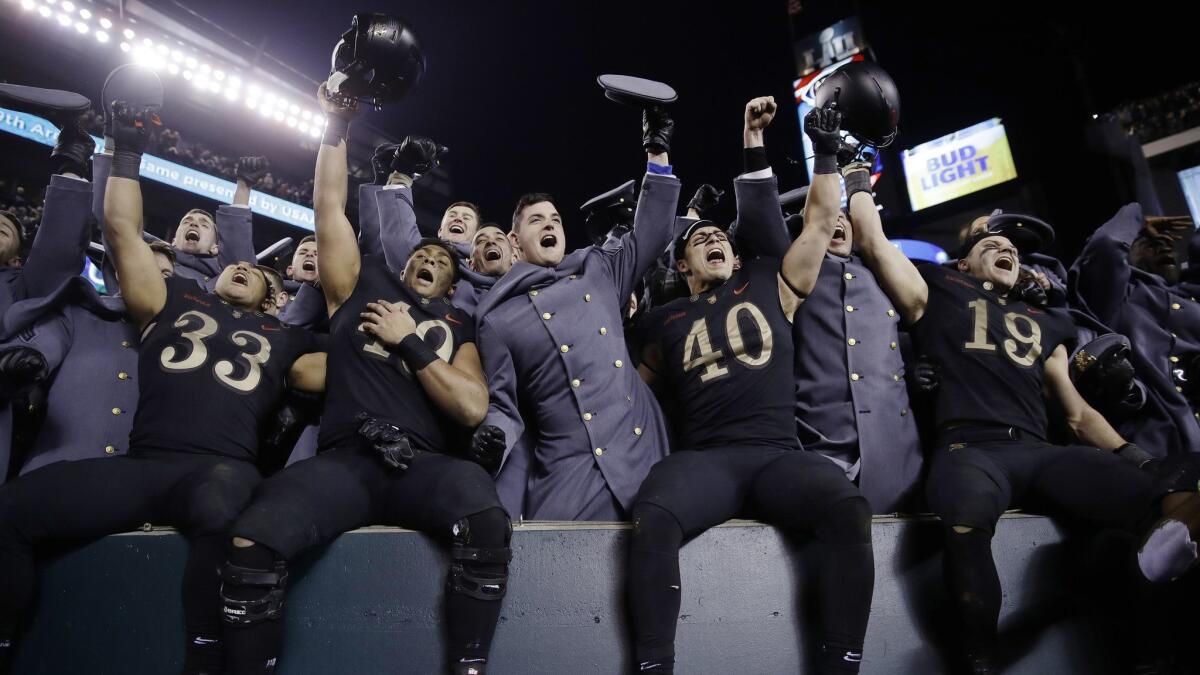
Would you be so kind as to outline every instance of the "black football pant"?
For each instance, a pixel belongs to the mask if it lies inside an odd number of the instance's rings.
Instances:
[[[755,517],[790,532],[812,535],[819,547],[819,592],[822,646],[822,672],[858,672],[873,592],[874,573],[869,504],[836,464],[814,452],[760,447],[739,447],[673,453],[652,468],[631,508],[634,524],[630,551],[627,589],[632,618],[636,661],[641,672],[673,672],[676,624],[681,604],[679,550],[683,542],[733,517]]]
[[[111,534],[136,530],[146,523],[177,527],[191,543],[183,579],[182,600],[188,638],[184,673],[219,673],[222,663],[221,626],[217,571],[225,557],[228,528],[248,501],[260,477],[253,463],[217,456],[131,449],[129,455],[50,464],[20,477],[0,488],[0,639],[11,644],[35,595],[35,544],[59,540],[90,540]],[[139,670],[136,664],[130,664],[131,672]]]
[[[368,525],[394,525],[427,533],[449,544],[466,545],[475,550],[507,552],[511,531],[510,521],[499,500],[493,479],[479,464],[438,453],[420,453],[406,471],[394,470],[368,449],[350,447],[330,450],[289,466],[260,484],[253,500],[231,529],[232,535],[255,542],[251,550],[267,547],[275,560],[288,561],[305,550],[328,543],[344,532]],[[452,563],[445,601],[450,663],[485,663],[499,616],[508,562]],[[227,674],[271,673],[278,660],[283,634],[283,616],[248,625],[226,624]],[[486,600],[455,591],[462,574],[495,578],[501,596]],[[235,546],[230,552],[230,564],[271,572],[270,561]],[[363,574],[380,573],[364,569]]]

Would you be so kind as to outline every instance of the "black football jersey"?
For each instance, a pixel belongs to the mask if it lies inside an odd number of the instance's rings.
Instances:
[[[423,298],[403,284],[399,273],[392,271],[376,256],[363,256],[358,282],[352,294],[330,319],[330,344],[326,383],[326,404],[320,427],[319,445],[323,450],[357,443],[358,415],[364,413],[397,426],[406,433],[414,447],[428,451],[443,452],[448,450],[448,439],[453,437],[454,428],[436,407],[398,352],[391,351],[373,336],[360,329],[360,316],[369,302],[385,301],[406,304],[417,326],[417,333],[445,362],[452,362],[460,346],[475,339],[474,323],[467,314],[449,304],[445,298],[432,300]]]
[[[791,449],[799,448],[795,430],[792,326],[781,307],[777,277],[780,267],[779,259],[757,258],[749,261],[723,285],[698,295],[677,299],[650,312],[643,321],[643,339],[662,352],[661,376],[667,380],[667,389],[679,404],[674,426],[685,449],[701,449],[751,445],[765,445]]]
[[[139,401],[130,436],[131,450],[149,449],[214,454],[249,460],[256,458],[261,421],[275,410],[288,385],[287,376],[295,360],[303,354],[319,350],[311,332],[287,326],[272,316],[236,307],[204,289],[194,280],[175,277],[166,279],[167,297],[164,307],[142,333],[139,355]],[[114,408],[113,414],[126,414]]]
[[[1033,307],[993,290],[990,284],[945,266],[927,265],[920,270],[929,287],[928,302],[923,316],[912,328],[920,353],[931,357],[941,365],[941,382],[936,394],[936,422],[938,426],[967,421],[1016,427],[1045,439],[1047,422],[1044,394],[1044,363],[1063,341],[1074,335],[1074,324],[1066,313],[1059,310]]]

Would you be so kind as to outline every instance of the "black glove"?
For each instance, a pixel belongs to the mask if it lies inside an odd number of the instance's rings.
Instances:
[[[470,443],[469,454],[469,459],[477,463],[490,473],[494,473],[500,466],[504,454],[506,443],[506,436],[504,431],[495,425],[481,425],[475,432]]]
[[[913,365],[906,375],[918,391],[928,394],[935,392],[940,387],[940,365],[933,361],[928,357],[922,356]]]
[[[708,184],[702,184],[687,205],[687,209],[695,209],[703,216],[706,211],[718,205],[725,192],[714,187]]]
[[[8,399],[16,397],[29,388],[45,380],[48,374],[46,361],[41,353],[31,348],[25,347],[15,347],[0,353],[0,399]]]
[[[254,187],[264,176],[270,168],[269,162],[267,158],[262,156],[250,156],[248,157],[238,157],[235,167],[235,174],[237,179],[240,180],[250,187]]]
[[[449,149],[426,137],[409,135],[398,146],[391,164],[391,169],[412,177],[427,173],[440,164],[439,160],[442,155],[448,153]]]
[[[150,107],[135,110],[122,101],[114,101],[112,105],[112,127],[111,131],[114,142],[114,153],[129,153],[139,155],[143,154],[149,137],[149,124],[162,125],[154,108]]]
[[[1025,274],[1020,278],[1013,288],[1010,293],[1014,299],[1017,299],[1029,305],[1041,308],[1046,308],[1048,303],[1046,291],[1032,274]]]
[[[655,154],[669,153],[671,140],[674,129],[674,123],[665,108],[659,106],[643,109],[643,120],[642,124],[643,136],[643,150],[648,153]]]
[[[361,424],[358,432],[361,438],[368,442],[384,463],[390,467],[402,471],[406,471],[417,453],[412,447],[407,436],[398,427],[369,416],[365,413],[360,413],[356,418]]]
[[[396,153],[400,145],[395,143],[387,143],[377,146],[371,160],[376,185],[386,185],[392,170],[391,166],[396,156]]]
[[[60,132],[51,156],[56,163],[56,173],[63,173],[69,172],[90,179],[91,158],[95,148],[95,143],[91,135],[80,128],[77,121],[72,121],[64,125]]]
[[[839,151],[843,149],[843,142],[840,132],[840,126],[842,119],[842,114],[838,110],[830,108],[813,108],[805,117],[804,130],[812,142],[817,155],[836,156]]]

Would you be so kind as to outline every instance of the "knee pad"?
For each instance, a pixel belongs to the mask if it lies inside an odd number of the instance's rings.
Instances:
[[[226,563],[220,571],[221,584],[220,591],[223,619],[226,624],[238,626],[250,626],[265,621],[279,618],[283,611],[286,585],[288,574],[285,561],[277,560],[271,570],[249,568]]]
[[[510,545],[512,530],[511,521],[503,509],[496,507],[457,520],[452,529],[451,562],[447,583],[447,591],[481,600],[501,600],[505,595],[508,577],[507,566],[512,556]]]

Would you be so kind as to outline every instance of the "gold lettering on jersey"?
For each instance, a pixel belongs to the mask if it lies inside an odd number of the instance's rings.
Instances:
[[[160,355],[160,363],[163,368],[169,371],[180,372],[188,372],[198,369],[207,361],[208,353],[205,341],[217,332],[218,328],[217,322],[207,315],[197,311],[190,310],[180,315],[173,325],[174,328],[187,328],[194,320],[200,324],[193,329],[182,332],[181,337],[189,342],[190,346],[188,354],[179,361],[175,361],[178,351],[175,346],[171,345],[166,346]]]
[[[1037,361],[1042,352],[1041,337],[1041,327],[1036,321],[1025,315],[1009,311],[1004,318],[1006,332],[1012,337],[1004,340],[1005,354],[1019,366],[1028,367]],[[1018,355],[1018,342],[1030,348],[1022,355]],[[1018,324],[1024,324],[1028,330],[1021,330]]]
[[[1004,315],[1004,327],[1008,337],[1003,340],[1004,353],[1015,364],[1022,367],[1028,367],[1036,363],[1044,350],[1041,343],[1042,331],[1040,325],[1033,319],[1026,315],[1014,312],[1009,312]],[[965,349],[981,351],[996,351],[996,345],[988,342],[988,302],[982,298],[967,303],[973,311],[973,339],[963,345]],[[1024,353],[1020,353],[1023,344],[1029,347]]]
[[[730,309],[726,317],[726,333],[730,348],[736,359],[751,368],[760,368],[769,362],[772,356],[773,336],[770,326],[760,309],[751,302],[742,302]],[[752,356],[746,352],[745,344],[740,330],[739,319],[743,312],[748,313],[755,323],[761,338],[761,349],[757,356]]]
[[[728,375],[728,369],[720,363],[723,353],[719,350],[714,351],[711,346],[711,342],[705,319],[701,318],[694,321],[686,338],[683,354],[683,369],[684,373],[702,366],[704,370],[700,377],[701,382],[707,382]],[[698,349],[699,353],[694,359],[691,354]]]
[[[165,371],[179,373],[190,372],[200,368],[207,362],[209,354],[205,341],[217,333],[219,326],[215,319],[199,311],[190,310],[180,315],[173,325],[176,328],[189,328],[195,320],[200,325],[181,333],[181,337],[190,343],[189,353],[180,360],[175,360],[179,353],[174,345],[165,346],[158,360]],[[235,363],[228,360],[218,360],[213,367],[214,376],[223,384],[241,393],[250,393],[260,384],[262,377],[262,368],[270,358],[271,350],[270,342],[262,336],[251,331],[239,330],[230,334],[230,341],[243,350],[240,356],[247,362],[247,374],[241,378],[234,378]],[[256,348],[252,353],[244,349],[253,343]]]
[[[762,368],[771,360],[773,348],[773,334],[766,318],[758,307],[750,302],[742,302],[730,308],[725,318],[726,339],[734,358],[749,368]],[[721,350],[713,350],[706,321],[703,317],[694,321],[685,341],[683,353],[683,369],[685,373],[702,366],[704,370],[700,377],[701,382],[708,382],[729,375],[729,370],[722,362],[725,355]],[[738,318],[744,313],[753,319],[760,336],[761,348],[758,354],[752,355],[747,351]]]
[[[968,307],[972,310],[974,315],[972,340],[964,344],[964,349],[983,351],[995,351],[997,346],[988,342],[987,326],[988,302],[984,299],[977,299],[968,303]]]

